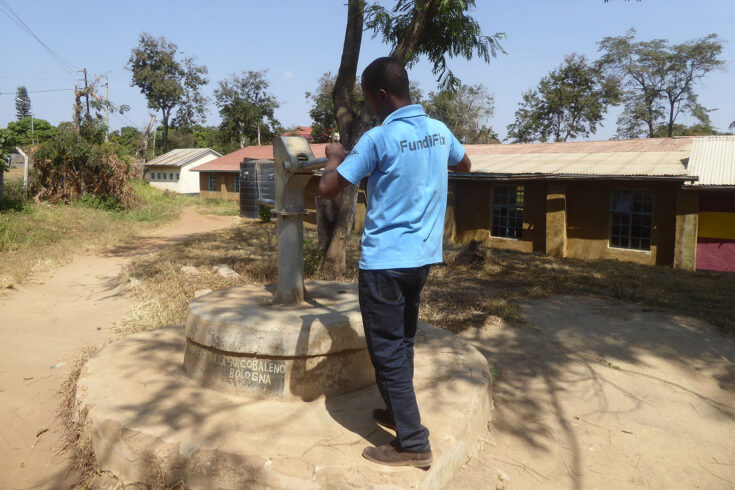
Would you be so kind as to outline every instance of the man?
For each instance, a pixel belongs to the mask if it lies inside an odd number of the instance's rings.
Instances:
[[[408,76],[404,66],[389,57],[375,59],[363,72],[360,84],[373,112],[383,124],[366,132],[347,157],[340,144],[331,144],[325,149],[328,161],[319,184],[321,198],[332,199],[350,183],[356,185],[367,175],[367,211],[361,249],[359,280],[359,298],[368,350],[376,373],[376,382],[387,408],[373,411],[376,422],[396,431],[397,438],[389,445],[365,448],[362,455],[370,461],[393,466],[430,466],[432,458],[428,429],[422,425],[413,385],[414,338],[417,326],[420,295],[431,264],[442,262],[442,240],[447,191],[447,169],[466,173],[472,166],[462,146],[443,123],[429,118],[420,105],[411,105]]]

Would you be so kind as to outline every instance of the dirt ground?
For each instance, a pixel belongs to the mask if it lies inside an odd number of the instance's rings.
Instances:
[[[522,312],[530,326],[508,326],[496,319],[462,334],[488,358],[495,379],[493,389],[494,409],[490,440],[456,477],[452,488],[559,489],[723,489],[735,486],[735,339],[704,322],[668,312],[647,310],[635,305],[587,297],[555,297],[524,302]]]
[[[37,274],[27,287],[17,291],[4,292],[0,299],[0,489],[40,488],[69,488],[65,459],[55,455],[61,443],[59,431],[60,424],[55,412],[59,403],[58,391],[82,348],[103,344],[114,336],[109,327],[133,307],[126,292],[126,285],[120,283],[118,278],[122,267],[131,260],[195,233],[207,232],[230,225],[236,221],[236,217],[201,215],[185,208],[179,220],[164,226],[124,246],[80,257],[72,262],[49,273]]]
[[[508,489],[735,488],[735,339],[700,320],[629,304],[587,297],[555,297],[524,302],[521,309],[528,325],[508,325],[498,319],[490,319],[480,328],[469,328],[461,334],[487,357],[493,373],[494,415],[486,443],[458,474],[450,488],[503,488]],[[59,399],[57,391],[82,347],[103,344],[113,337],[109,327],[132,307],[126,287],[118,279],[123,264],[192,233],[208,231],[232,224],[237,218],[199,215],[187,210],[181,219],[130,245],[84,257],[41,277],[24,289],[0,297],[0,488],[67,488],[67,464],[55,453],[61,442],[55,412]]]

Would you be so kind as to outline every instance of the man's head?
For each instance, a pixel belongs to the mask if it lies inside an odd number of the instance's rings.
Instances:
[[[375,60],[366,67],[361,78],[361,85],[364,93],[374,113],[382,120],[398,108],[411,104],[408,75],[403,65],[390,57],[382,57]]]

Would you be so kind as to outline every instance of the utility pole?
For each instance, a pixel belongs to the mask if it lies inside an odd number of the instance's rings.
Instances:
[[[105,127],[106,125],[105,139],[106,143],[108,141],[109,125],[109,107],[108,84],[108,75],[105,75],[105,113],[106,111],[105,118]]]
[[[85,67],[83,70],[84,75],[85,89],[86,106],[87,112],[87,116],[90,117],[89,93],[88,86],[87,75],[87,71]]]

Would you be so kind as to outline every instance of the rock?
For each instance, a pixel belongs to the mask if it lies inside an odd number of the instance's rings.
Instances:
[[[219,264],[214,266],[213,265],[213,270],[220,275],[224,277],[240,277],[240,275],[230,267],[225,264]]]
[[[194,298],[197,298],[204,295],[212,292],[212,290],[210,289],[199,289],[194,292]]]
[[[186,265],[188,266],[183,266],[180,268],[182,273],[189,275],[199,275],[199,271],[196,267],[190,266]]]

